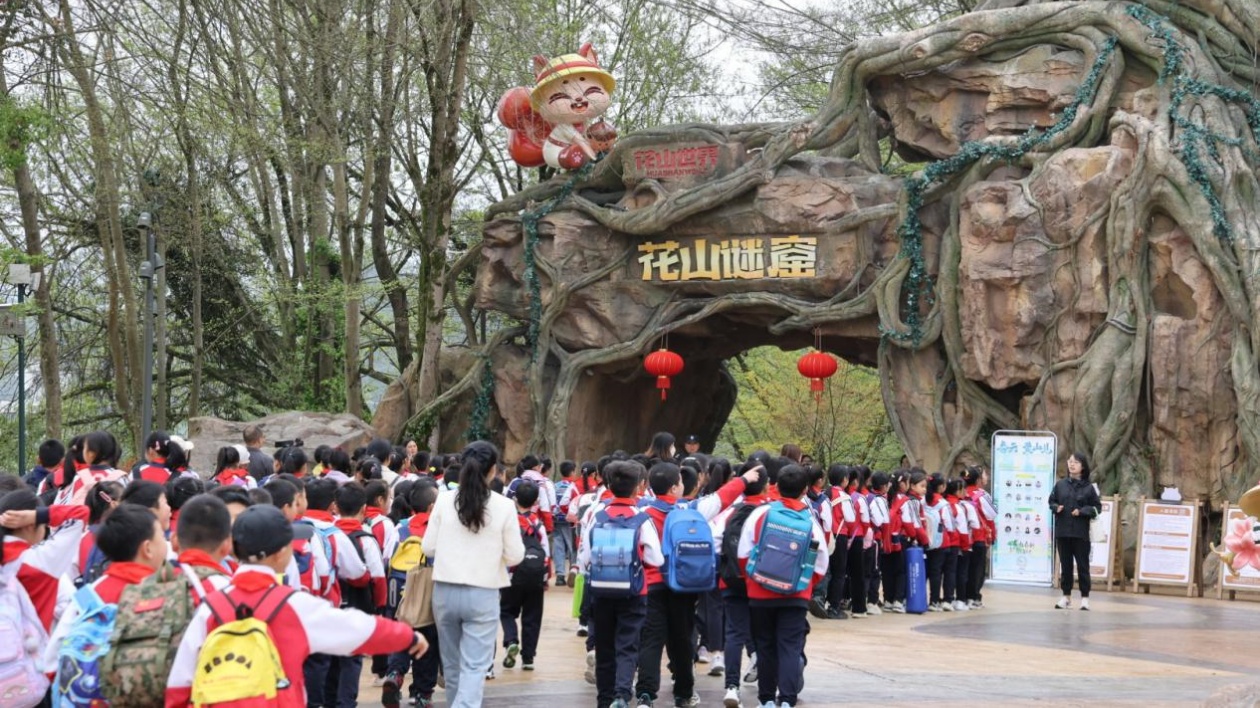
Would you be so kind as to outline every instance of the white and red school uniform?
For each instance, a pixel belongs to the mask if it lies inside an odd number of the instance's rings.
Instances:
[[[371,583],[372,578],[365,562],[359,556],[348,536],[336,527],[333,515],[327,511],[308,509],[302,519],[315,527],[315,535],[311,540],[311,545],[317,547],[322,552],[321,530],[332,529],[329,539],[332,552],[328,562],[331,574],[325,581],[318,594],[328,599],[335,607],[340,606],[341,598],[340,587],[336,580],[343,580],[354,587],[364,587]]]
[[[826,548],[825,538],[820,525],[815,521],[812,525],[812,536],[818,547],[814,568],[808,587],[799,593],[788,595],[771,591],[752,581],[746,583],[749,603],[791,601],[800,603],[803,607],[812,596],[814,586],[826,575],[829,559],[827,554],[822,550]],[[738,559],[745,576],[748,559],[753,549],[759,541],[766,516],[771,506],[767,504],[759,507],[751,513],[742,529],[738,549]],[[781,499],[777,501],[789,509],[795,511],[804,510],[808,504],[798,499]]]
[[[851,539],[856,532],[857,513],[850,495],[843,490],[833,486],[828,491],[832,501],[833,533],[839,546],[839,539]]]
[[[871,522],[869,506],[864,494],[855,488],[848,493],[854,507],[856,515],[856,520],[851,526],[851,543],[864,543],[867,536],[871,529]]]
[[[727,482],[714,493],[691,502],[689,507],[697,511],[709,522],[742,495],[746,487],[746,481],[740,476]],[[665,517],[667,512],[654,506],[647,506],[643,508],[647,514],[659,538],[663,538]],[[645,586],[661,585],[665,580],[658,564],[645,566]],[[676,504],[680,499],[669,495],[657,496],[657,501],[671,505]]]
[[[413,645],[414,631],[405,624],[352,610],[333,608],[326,601],[306,593],[294,592],[268,623],[283,668],[290,683],[272,701],[255,703],[280,708],[302,708],[306,705],[303,663],[311,654],[353,655],[387,654],[408,649]],[[196,611],[182,640],[173,664],[166,691],[166,708],[183,708],[190,705],[192,684],[197,665],[197,654],[211,631],[218,625],[204,602]],[[229,585],[221,592],[235,604],[257,607],[267,592],[284,592],[277,585],[275,572],[268,567],[247,564],[240,567]]]
[[[903,499],[899,499],[901,512],[902,530],[903,539],[906,544],[914,543],[924,548],[929,545],[930,539],[927,530],[927,520],[922,498],[912,493]]]
[[[903,509],[908,499],[905,494],[897,494],[888,510],[889,522],[884,528],[881,537],[881,552],[886,554],[899,552],[903,550],[904,540],[904,532]]]
[[[888,537],[891,524],[890,510],[886,496],[875,494],[870,499],[870,514],[871,524],[876,542],[880,545],[881,552],[884,552],[885,541]]]
[[[976,535],[973,541],[987,544],[991,544],[996,538],[996,522],[997,512],[988,493],[978,486],[974,486],[968,489],[968,496],[975,508],[981,528],[977,530]]]
[[[249,473],[247,467],[239,466],[225,469],[214,477],[214,481],[220,485],[225,486],[240,486],[248,490],[257,489],[257,481]]]
[[[554,532],[554,515],[559,507],[554,484],[548,477],[537,470],[532,469],[523,471],[520,476],[520,480],[533,482],[539,489],[538,499],[531,511],[537,513],[544,526],[549,533]]]
[[[972,538],[966,510],[962,501],[956,496],[947,496],[946,500],[949,506],[949,510],[954,526],[954,537],[958,547],[963,552],[968,552],[971,548]]]
[[[959,540],[950,503],[944,495],[938,495],[934,503],[926,505],[939,521],[942,532],[942,538],[941,549],[959,548]]]
[[[649,516],[639,527],[639,551],[641,562],[645,569],[656,568],[659,577],[659,568],[664,562],[660,538]],[[646,512],[637,507],[635,499],[614,497],[604,505],[596,504],[591,509],[598,507],[607,511],[610,517],[632,517]],[[578,566],[583,569],[590,569],[590,536],[593,526],[594,514],[590,514],[592,523],[583,525],[581,539],[578,550]],[[646,595],[649,586],[645,579],[640,595]]]
[[[384,547],[359,520],[342,518],[336,521],[336,527],[345,534],[348,540],[352,533],[363,531],[371,536],[371,541],[366,536],[360,539],[363,552],[363,561],[367,569],[375,607],[384,608],[387,602],[387,586],[384,561]],[[352,585],[362,588],[362,584],[346,581]]]
[[[14,535],[5,535],[3,547],[3,564],[21,563],[16,577],[26,590],[44,626],[45,631],[51,631],[58,604],[59,585],[63,576],[73,578],[79,575],[77,567],[80,544],[87,526],[89,511],[85,505],[60,505],[36,510],[37,524],[47,524],[51,530],[49,537],[39,544],[32,545]]]
[[[78,468],[72,483],[59,490],[52,505],[83,505],[90,488],[101,481],[120,481],[126,486],[128,474],[126,471],[112,468],[106,465],[92,465]],[[51,478],[45,479],[45,485],[49,484]]]

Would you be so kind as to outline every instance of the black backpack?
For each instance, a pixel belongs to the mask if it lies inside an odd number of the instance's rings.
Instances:
[[[368,614],[376,614],[376,609],[372,584],[360,587],[356,587],[343,580],[339,580],[343,608],[350,608],[359,610]],[[365,553],[362,538],[371,538],[375,543],[375,538],[372,534],[365,531],[359,530],[347,534],[351,541],[361,560],[366,561]]]
[[[743,527],[758,505],[744,503],[735,508],[728,518],[723,535],[719,568],[719,574],[728,589],[741,593],[746,593],[746,584],[738,560],[738,552],[739,542]]]
[[[547,557],[535,525],[528,530],[522,530],[522,538],[526,552],[521,562],[512,569],[511,585],[518,587],[537,587],[542,586],[546,583]]]

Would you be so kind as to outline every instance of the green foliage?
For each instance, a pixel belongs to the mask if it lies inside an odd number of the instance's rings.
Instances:
[[[492,361],[489,355],[483,355],[482,375],[469,420],[469,425],[466,435],[467,441],[490,440],[493,433],[487,426],[493,402],[495,383],[492,365]]]
[[[717,453],[742,457],[760,448],[777,452],[784,443],[797,443],[820,463],[864,463],[881,470],[896,466],[902,453],[883,404],[878,373],[871,369],[841,361],[837,374],[828,380],[820,401],[816,401],[808,380],[798,374],[795,363],[806,351],[784,351],[774,347],[762,347],[749,351],[728,364],[739,390],[736,406],[719,438]]]
[[[539,238],[538,229],[539,221],[550,213],[571,194],[577,184],[589,177],[596,163],[590,162],[572,174],[556,195],[534,208],[522,213],[522,222],[524,229],[524,279],[530,294],[529,324],[527,337],[531,352],[531,362],[537,355],[537,346],[542,314],[541,287],[537,272],[536,253]]]
[[[37,105],[21,105],[11,95],[0,96],[0,164],[10,171],[26,165],[27,158],[27,146],[43,139],[51,130],[53,123],[51,116]]]

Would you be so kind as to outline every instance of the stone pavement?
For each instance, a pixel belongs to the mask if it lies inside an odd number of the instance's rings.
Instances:
[[[1058,706],[1197,706],[1217,694],[1247,694],[1248,700],[1218,701],[1215,705],[1254,705],[1256,694],[1250,687],[1260,682],[1260,603],[1221,601],[1168,596],[1094,592],[1091,612],[1054,610],[1057,591],[992,585],[985,588],[986,609],[964,613],[887,615],[857,620],[814,622],[807,648],[809,660],[800,706],[917,706],[928,700],[934,707],[1051,705]],[[548,601],[535,673],[496,666],[496,679],[487,682],[485,707],[548,708],[595,705],[595,688],[583,682],[584,648],[569,614],[570,593],[564,588],[552,588]],[[722,706],[723,679],[701,675],[696,678],[702,706]],[[365,671],[360,706],[379,707],[379,694]],[[745,686],[742,695],[745,706],[755,706],[756,688]],[[445,706],[440,689],[435,695],[437,705]],[[671,696],[667,683],[661,695]]]

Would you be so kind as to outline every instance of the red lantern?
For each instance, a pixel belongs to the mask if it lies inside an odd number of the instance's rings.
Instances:
[[[671,385],[670,377],[677,376],[683,371],[684,361],[680,355],[664,348],[647,355],[644,361],[645,370],[651,375],[657,377],[657,388],[661,390],[661,397],[662,401],[666,400],[667,392]]]
[[[828,354],[816,350],[801,357],[798,363],[798,371],[802,376],[811,379],[811,389],[814,393],[817,401],[821,401],[821,394],[824,389],[824,380],[835,374],[838,369],[838,364],[835,358]]]

